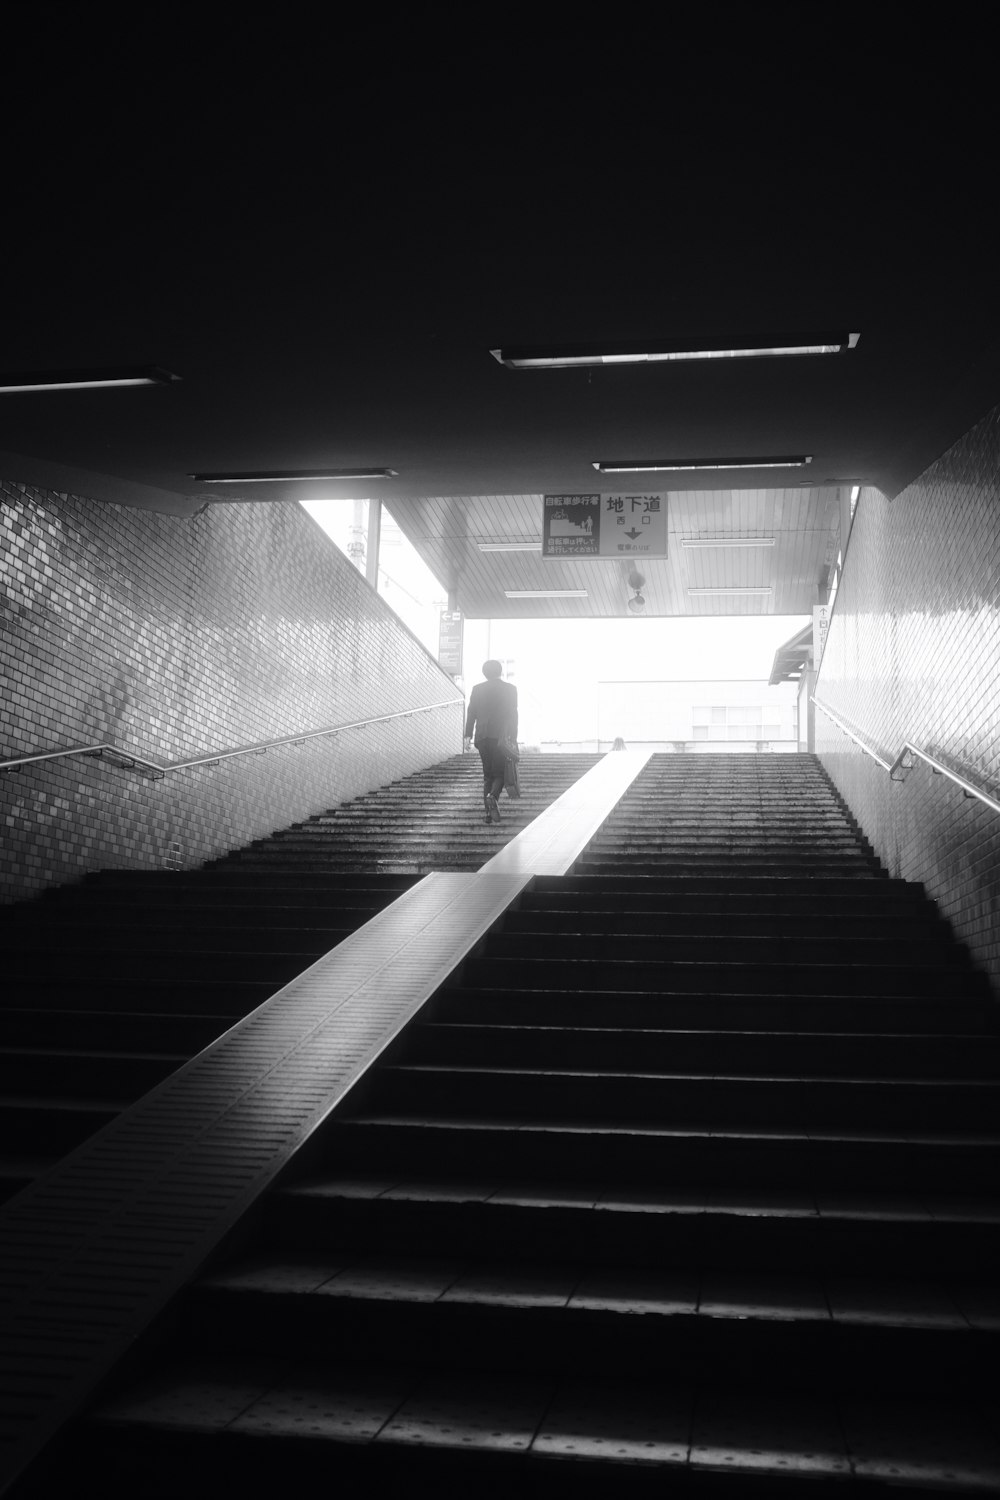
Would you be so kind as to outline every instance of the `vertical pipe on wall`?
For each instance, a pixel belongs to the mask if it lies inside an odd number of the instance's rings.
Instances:
[[[368,523],[366,561],[366,578],[369,585],[377,591],[379,562],[382,503],[380,499],[373,498],[368,501]]]

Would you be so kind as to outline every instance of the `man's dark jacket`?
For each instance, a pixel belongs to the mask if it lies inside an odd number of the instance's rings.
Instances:
[[[518,724],[517,691],[515,687],[499,678],[478,682],[472,689],[469,700],[465,729],[466,738],[472,737],[475,726],[475,744],[478,748],[484,739],[499,739],[506,734],[516,741]]]

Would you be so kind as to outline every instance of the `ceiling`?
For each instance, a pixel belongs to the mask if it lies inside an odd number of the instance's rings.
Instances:
[[[894,496],[1000,399],[1000,293],[994,265],[988,96],[970,92],[958,116],[937,91],[934,108],[903,111],[870,87],[811,93],[727,88],[718,73],[700,95],[671,82],[670,109],[639,116],[606,108],[499,107],[486,75],[465,66],[466,89],[443,99],[423,73],[403,98],[386,80],[320,92],[302,54],[267,61],[271,29],[257,22],[255,91],[212,70],[219,56],[193,62],[164,35],[131,72],[95,60],[76,70],[69,36],[60,76],[45,26],[26,43],[23,73],[45,64],[46,107],[29,84],[7,100],[15,166],[5,189],[3,370],[159,365],[181,377],[171,387],[0,396],[0,468],[10,478],[185,516],[209,502],[380,495],[468,614],[528,613],[504,598],[504,587],[588,587],[585,613],[623,612],[619,564],[546,564],[527,554],[481,554],[476,540],[538,534],[538,496],[621,487],[595,475],[594,460],[812,454],[808,484],[763,469],[671,475],[671,560],[647,565],[647,613],[801,611],[812,605],[844,487],[867,482]],[[490,349],[558,340],[754,340],[829,329],[860,332],[857,349],[835,356],[519,371],[500,366]],[[353,467],[393,468],[392,479],[209,488],[193,473]],[[774,551],[681,552],[685,535],[776,534]],[[685,590],[735,580],[774,588],[768,597],[692,598]],[[662,474],[642,479],[643,490],[670,490]],[[121,126],[136,111],[141,130]]]
[[[481,546],[536,540],[541,536],[542,494],[414,498],[392,510],[404,532],[470,618],[562,618],[625,615],[636,590],[628,582],[633,565],[640,573],[645,616],[809,613],[820,596],[820,579],[830,572],[839,538],[842,490],[835,488],[671,491],[667,496],[667,555],[666,559],[567,561],[543,558],[540,553],[482,551]],[[585,598],[507,598],[507,590],[583,591]],[[703,545],[709,538],[731,543],[717,547]],[[771,545],[732,545],[738,539]]]

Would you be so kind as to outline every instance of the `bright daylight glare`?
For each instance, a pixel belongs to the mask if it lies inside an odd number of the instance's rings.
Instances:
[[[776,649],[811,622],[808,616],[742,615],[723,617],[465,620],[463,674],[455,681],[467,693],[480,678],[482,661],[494,656],[504,664],[504,676],[518,687],[521,744],[543,748],[606,748],[618,735],[634,745],[658,743],[691,749],[753,749],[761,739],[777,751],[795,749],[797,683],[767,685]],[[447,590],[428,568],[383,505],[377,592],[437,660],[440,611],[447,609]],[[366,500],[301,501],[306,510],[363,575],[366,569],[368,504]]]

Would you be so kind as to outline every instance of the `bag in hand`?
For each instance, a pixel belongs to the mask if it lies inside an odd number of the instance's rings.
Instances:
[[[498,750],[505,760],[517,762],[520,758],[519,749],[516,741],[509,736],[505,734],[498,741]]]
[[[521,793],[519,782],[518,765],[516,760],[507,757],[504,762],[504,788],[509,798],[515,799],[520,797]]]

